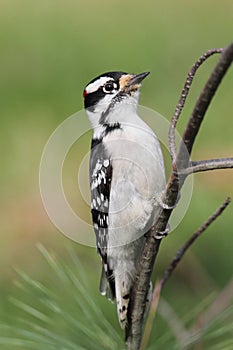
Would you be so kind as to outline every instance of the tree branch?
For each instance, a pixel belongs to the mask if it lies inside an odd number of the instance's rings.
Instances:
[[[174,258],[169,265],[169,266],[165,272],[159,283],[157,283],[155,287],[153,292],[150,310],[148,317],[142,342],[141,350],[145,350],[148,343],[152,328],[152,324],[156,313],[159,299],[162,288],[177,266],[183,257],[186,252],[190,247],[203,232],[218,218],[231,202],[231,199],[228,197],[218,209],[209,217],[197,231],[196,230],[187,242],[186,242],[176,254]]]
[[[157,238],[158,234],[165,231],[172,211],[176,204],[179,192],[188,174],[178,174],[177,169],[184,169],[190,165],[186,155],[188,149],[188,154],[190,155],[203,118],[208,107],[222,79],[233,60],[233,42],[223,52],[218,63],[214,69],[201,93],[189,120],[183,135],[183,141],[180,145],[176,159],[176,163],[173,163],[173,170],[171,174],[166,188],[166,192],[164,198],[164,203],[171,209],[159,208],[158,219],[154,225],[147,234],[146,240],[137,269],[137,274],[134,285],[130,295],[130,303],[128,313],[128,326],[126,330],[126,345],[129,350],[139,350],[141,341],[143,317],[145,309],[146,298],[149,288],[149,283],[155,260],[159,251],[161,240]]]
[[[183,174],[188,175],[194,173],[212,170],[225,169],[233,168],[233,158],[216,158],[218,159],[213,159],[197,161],[192,161],[190,164],[190,166],[183,170],[179,170],[180,173]]]
[[[214,54],[223,52],[223,48],[219,48],[215,49],[216,48],[209,50],[202,55],[194,64],[191,68],[187,76],[181,95],[177,105],[173,116],[171,120],[168,137],[169,141],[169,148],[172,159],[172,161],[175,161],[176,154],[175,135],[175,130],[177,122],[182,111],[191,86],[195,75],[197,70],[208,58]]]
[[[182,139],[183,139],[183,143],[181,143],[177,157],[182,164],[182,161],[184,149],[184,145],[187,151],[188,149],[188,153],[191,154],[194,142],[206,112],[209,106],[216,91],[233,60],[233,43],[231,43],[223,52],[217,64],[211,74],[208,80],[197,101],[188,123],[184,132]],[[180,168],[185,168],[187,165],[186,161],[183,167],[179,163]]]

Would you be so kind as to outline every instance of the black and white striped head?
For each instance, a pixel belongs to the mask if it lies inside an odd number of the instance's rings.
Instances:
[[[91,81],[89,83],[84,90],[83,94],[84,100],[84,105],[86,110],[91,113],[95,113],[101,114],[112,109],[118,105],[122,103],[126,103],[137,104],[139,94],[139,90],[142,80],[150,73],[147,72],[135,75],[123,72],[117,71],[102,74]]]

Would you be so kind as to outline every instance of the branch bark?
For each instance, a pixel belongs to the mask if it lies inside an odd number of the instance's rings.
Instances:
[[[139,264],[137,268],[137,274],[134,286],[131,292],[130,299],[130,303],[128,317],[128,326],[126,330],[126,345],[129,350],[136,350],[140,349],[142,334],[142,326],[146,300],[149,287],[149,283],[155,260],[159,251],[161,240],[157,238],[157,233],[165,232],[168,221],[179,196],[179,192],[188,174],[182,173],[178,173],[178,168],[183,170],[191,166],[187,153],[190,156],[194,143],[203,119],[210,103],[221,81],[232,62],[233,58],[233,42],[223,52],[216,66],[210,76],[198,99],[187,125],[183,135],[183,143],[181,143],[177,155],[175,153],[173,164],[173,170],[171,174],[166,188],[166,192],[164,198],[164,202],[170,209],[160,208],[159,217],[157,221],[148,233]]]
[[[205,232],[210,225],[218,218],[231,202],[231,199],[228,197],[218,209],[203,223],[201,227],[196,231],[192,235],[176,254],[171,262],[168,267],[160,281],[156,285],[153,292],[150,311],[148,317],[142,342],[141,350],[145,350],[148,342],[152,327],[152,323],[154,319],[156,312],[161,291],[163,287],[183,257],[186,252],[201,234]],[[184,333],[184,339],[188,337],[188,332],[183,329],[180,334]],[[181,325],[180,328],[181,331]]]
[[[206,171],[222,169],[226,169],[233,168],[233,158],[216,158],[218,159],[213,159],[197,161],[192,161],[190,164],[190,166],[183,170],[180,170],[181,173],[184,174],[188,175],[194,173]]]

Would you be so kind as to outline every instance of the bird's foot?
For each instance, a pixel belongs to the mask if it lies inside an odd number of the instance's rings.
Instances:
[[[168,223],[167,226],[165,230],[163,231],[156,231],[153,236],[155,239],[160,239],[158,240],[165,238],[168,234],[170,230],[170,226]]]

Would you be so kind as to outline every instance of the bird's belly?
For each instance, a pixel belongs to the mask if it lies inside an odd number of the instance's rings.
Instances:
[[[109,246],[119,246],[124,245],[136,240],[148,231],[152,224],[157,209],[154,197],[157,188],[155,180],[153,183],[149,184],[145,174],[140,174],[136,166],[127,166],[128,162],[127,161],[124,167],[124,162],[120,161],[121,168],[118,168],[116,163],[113,168],[116,169],[113,176],[109,204],[109,224],[108,228],[109,236]],[[140,177],[140,182],[138,178],[138,177]]]
[[[158,208],[155,200],[156,196],[161,194],[165,187],[165,178],[163,160],[159,143],[155,135],[145,131],[135,133],[135,128],[129,128],[124,132],[117,130],[106,143],[106,147],[110,155],[112,167],[112,176],[109,203],[109,222],[108,226],[109,246],[118,246],[127,244],[137,239],[147,232],[152,225]],[[145,143],[151,148],[146,148]]]

